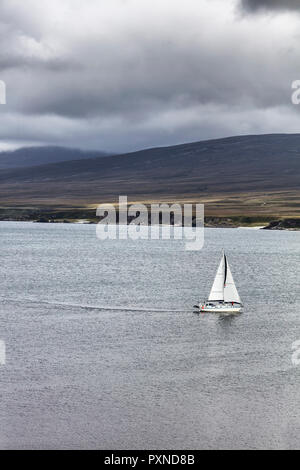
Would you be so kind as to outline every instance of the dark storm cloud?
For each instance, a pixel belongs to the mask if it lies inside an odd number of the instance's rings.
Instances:
[[[241,18],[236,15],[240,0],[169,0],[148,2],[139,0],[92,0],[85,2],[78,0],[27,0],[26,5],[20,0],[0,0],[0,41],[5,47],[0,48],[0,78],[7,83],[7,106],[0,108],[0,141],[49,143],[120,151],[242,133],[297,131],[300,111],[290,105],[290,85],[292,80],[297,79],[295,66],[300,60],[297,36],[300,24],[298,16],[286,19],[287,15],[275,15],[275,20],[268,15],[245,15]]]
[[[247,10],[252,11],[256,11],[261,9],[268,10],[289,10],[287,9],[296,10],[300,10],[300,0],[241,0],[243,7]]]

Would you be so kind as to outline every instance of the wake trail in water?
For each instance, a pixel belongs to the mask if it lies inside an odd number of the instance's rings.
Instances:
[[[117,311],[140,312],[167,313],[174,312],[191,312],[187,309],[176,309],[172,308],[164,309],[148,307],[130,306],[108,306],[98,305],[78,304],[66,302],[52,301],[28,299],[14,299],[1,296],[2,301],[17,303],[21,303],[56,306],[66,308],[78,308],[86,310],[105,311]]]

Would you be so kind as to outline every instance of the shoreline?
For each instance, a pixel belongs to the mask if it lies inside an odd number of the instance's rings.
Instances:
[[[100,222],[102,218],[96,215],[96,210],[89,207],[58,208],[49,207],[0,207],[0,221],[4,221],[44,223],[65,223],[88,224],[96,224]],[[263,215],[210,215],[206,214],[204,220],[204,226],[207,228],[230,228],[260,230],[279,230],[296,231],[300,230],[300,218],[295,217],[272,215],[265,216]],[[174,213],[170,213],[170,225],[184,226],[184,218],[181,219],[181,224],[176,224],[174,217]],[[162,220],[162,213],[159,212],[156,225],[163,225]],[[133,223],[137,216],[127,216],[127,224]],[[116,208],[116,224],[119,225],[120,215],[119,210]],[[192,226],[197,227],[196,214],[192,219]],[[148,222],[148,226],[152,225],[151,215],[149,212]]]
[[[266,225],[243,225],[225,224],[220,221],[220,223],[213,224],[205,222],[204,224],[204,228],[216,228],[214,229],[223,228],[227,228],[245,230],[266,230],[275,231],[273,230],[282,231],[300,231],[300,226],[296,225],[297,226],[290,225],[290,219],[285,219],[281,220],[273,221]],[[17,219],[7,218],[9,219],[0,218],[0,222],[24,222],[31,223],[54,224],[63,224],[86,225],[95,225],[101,221],[99,220],[77,219],[68,220],[68,219],[61,220],[59,219],[42,220],[30,219],[23,219],[15,218]],[[166,225],[159,223],[154,225],[156,226],[162,227]],[[152,223],[147,225],[141,225],[144,227],[151,227]],[[183,225],[176,225],[176,227],[186,227]],[[170,224],[171,228],[175,226],[174,224]],[[193,224],[193,229],[197,226]],[[120,225],[117,221],[116,225]]]

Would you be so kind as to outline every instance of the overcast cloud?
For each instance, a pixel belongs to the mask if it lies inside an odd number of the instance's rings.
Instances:
[[[242,4],[244,8],[250,10],[254,10],[254,11],[262,9],[271,10],[277,10],[275,9],[285,10],[289,9],[296,10],[300,10],[300,4],[299,0],[242,0]]]
[[[0,78],[7,84],[7,105],[0,105],[0,144],[3,148],[10,145],[49,144],[122,152],[147,147],[249,133],[300,132],[300,106],[291,105],[291,82],[300,78],[300,15],[292,9],[299,1],[285,2],[286,10],[278,10],[279,1],[253,0],[176,0],[58,0],[0,0]],[[259,10],[258,14],[251,14],[259,6],[270,7],[272,3],[274,9]]]

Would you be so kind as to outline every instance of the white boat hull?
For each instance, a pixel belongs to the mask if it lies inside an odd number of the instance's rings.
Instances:
[[[235,306],[237,307],[232,306],[228,306],[222,305],[218,306],[210,306],[200,305],[199,307],[199,311],[205,313],[205,312],[221,314],[226,313],[240,313],[242,309],[242,307],[240,306]]]

